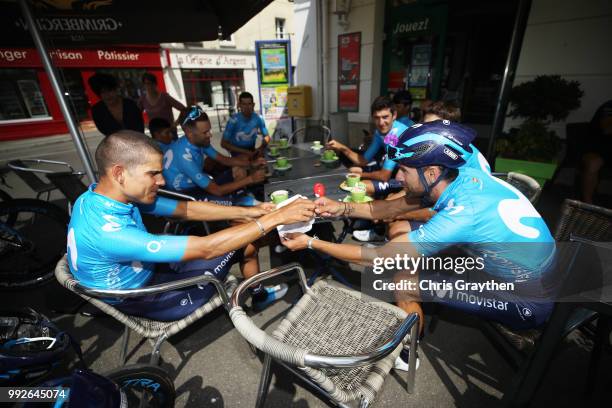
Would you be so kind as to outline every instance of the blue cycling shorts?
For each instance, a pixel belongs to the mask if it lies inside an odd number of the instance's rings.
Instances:
[[[473,274],[468,277],[452,272],[435,272],[419,271],[419,278],[420,296],[423,302],[436,302],[452,308],[490,320],[499,322],[515,330],[531,329],[540,326],[548,320],[555,302],[542,298],[536,300],[536,297],[521,295],[527,293],[537,293],[541,291],[539,279],[523,283],[517,291],[493,291],[457,290],[456,283],[459,279],[471,282],[476,282],[494,278],[490,275],[477,277]],[[452,284],[452,288],[448,290],[422,289],[424,284],[431,287],[431,282]]]
[[[217,292],[213,284],[207,284],[188,287],[163,293],[135,298],[126,299],[119,303],[113,304],[118,310],[130,315],[143,317],[159,321],[175,321],[187,316],[209,301]],[[232,251],[210,260],[204,260],[200,259],[191,261],[170,264],[171,270],[155,271],[147,286],[165,283],[206,274],[213,276],[222,281],[226,278],[233,264],[240,261],[243,255],[243,249]]]

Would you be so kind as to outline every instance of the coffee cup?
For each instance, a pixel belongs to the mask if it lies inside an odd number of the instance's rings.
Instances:
[[[288,146],[288,139],[286,138],[280,138],[279,140],[279,144],[281,148],[284,148]]]
[[[314,141],[313,143],[313,147],[316,148],[320,148],[322,147],[321,142],[317,140],[318,141]]]
[[[328,160],[333,160],[336,156],[334,151],[332,150],[325,150],[323,153],[323,159]]]
[[[288,194],[289,194],[287,190],[277,190],[273,192],[272,192],[270,196],[272,201],[274,204],[278,204],[288,199]]]
[[[278,168],[282,168],[287,167],[288,163],[288,159],[285,157],[278,157],[276,161],[276,164]]]
[[[269,145],[269,152],[271,155],[275,155],[278,154],[278,145],[274,144],[276,145]]]
[[[360,181],[360,175],[355,173],[350,173],[346,175],[346,185],[349,187],[355,187]]]
[[[353,186],[350,193],[351,201],[352,201],[357,203],[362,202],[365,200],[366,195],[366,191],[365,184],[361,183],[357,183],[354,187]]]

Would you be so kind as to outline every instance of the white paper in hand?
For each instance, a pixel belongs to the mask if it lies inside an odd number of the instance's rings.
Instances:
[[[306,222],[295,223],[286,225],[280,225],[276,227],[280,237],[282,237],[288,233],[305,233],[311,230],[314,222],[314,217],[312,219]],[[306,199],[307,197],[298,194],[276,205],[277,209],[287,205],[298,199],[302,198]]]

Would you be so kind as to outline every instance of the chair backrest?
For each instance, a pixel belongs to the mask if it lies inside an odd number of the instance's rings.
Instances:
[[[612,240],[612,210],[574,200],[566,199],[563,204],[561,211],[561,217],[557,225],[554,236],[557,241],[569,241],[571,234],[594,241],[601,242]]]
[[[52,190],[55,188],[52,184],[45,182],[32,172],[15,170],[15,172],[31,189],[37,193],[40,193]],[[19,160],[14,160],[11,162],[20,167],[29,168],[23,161]]]
[[[536,203],[540,196],[541,190],[541,186],[536,180],[529,176],[520,173],[512,172],[507,173],[493,173],[494,176],[503,180],[517,189],[526,197],[527,197],[532,204]]]
[[[69,201],[73,204],[80,195],[87,191],[87,187],[80,178],[81,174],[69,172],[63,172],[59,173],[50,173],[45,175],[64,195]]]

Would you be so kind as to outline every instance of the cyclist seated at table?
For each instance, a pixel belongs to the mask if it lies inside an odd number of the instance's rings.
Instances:
[[[243,154],[252,157],[257,156],[265,146],[269,138],[269,134],[264,121],[258,114],[254,112],[254,100],[252,94],[248,92],[243,92],[239,95],[238,102],[239,111],[231,116],[224,131],[221,146],[229,151],[232,156]],[[259,149],[255,149],[258,130],[264,138],[262,145]]]
[[[394,140],[408,127],[396,120],[396,107],[392,100],[384,95],[375,99],[371,106],[371,115],[376,127],[376,131],[368,148],[363,154],[354,151],[340,142],[333,140],[327,143],[325,147],[344,155],[353,166],[348,171],[360,173],[362,179],[378,180],[383,183],[374,183],[376,196],[382,196],[394,191],[400,191],[402,187],[391,178],[396,167],[394,162],[386,159],[385,144],[386,139]]]
[[[410,92],[406,90],[401,90],[393,95],[393,102],[395,106],[397,114],[397,121],[403,124],[408,127],[409,127],[416,123],[411,119],[412,100],[412,96]]]
[[[378,249],[353,245],[329,243],[303,234],[291,234],[282,243],[293,250],[311,248],[346,261],[373,264],[381,259],[405,255],[413,260],[424,259],[452,247],[459,247],[473,258],[479,257],[485,266],[481,274],[462,275],[453,271],[446,273],[427,268],[411,268],[410,272],[395,274],[395,282],[409,281],[414,283],[395,292],[398,306],[410,313],[419,313],[422,328],[423,316],[419,301],[436,301],[478,316],[500,322],[514,329],[526,329],[538,326],[547,320],[552,309],[550,294],[555,254],[554,241],[544,221],[526,197],[514,187],[484,171],[466,167],[458,137],[453,131],[423,133],[414,125],[403,133],[393,145],[388,146],[389,158],[399,164],[398,180],[403,184],[408,197],[422,195],[428,196],[434,203],[436,214],[419,228],[397,237]],[[371,219],[382,218],[387,214],[401,213],[414,208],[403,197],[391,201],[379,200],[366,204],[341,203],[325,198],[316,199],[316,212],[323,216],[348,215],[352,217]],[[465,293],[453,286],[460,279],[476,278],[480,281],[488,277],[498,282],[509,282],[518,285],[517,292],[488,290]],[[450,282],[451,290],[431,290],[427,289]],[[405,367],[400,360],[398,367]]]
[[[171,123],[166,119],[157,117],[159,118],[154,118],[149,121],[148,126],[151,136],[158,144],[164,155],[170,147],[173,140],[172,127]]]
[[[244,205],[248,206],[258,204],[253,196],[243,190],[246,186],[261,183],[265,180],[265,159],[261,158],[251,159],[245,156],[235,157],[227,157],[217,152],[211,145],[211,124],[206,113],[199,106],[191,106],[182,125],[185,132],[185,136],[172,143],[171,147],[164,155],[163,175],[168,185],[169,189],[194,196],[198,199],[209,201],[224,205]],[[214,161],[226,166],[236,166],[253,169],[251,174],[238,179],[234,175],[231,168],[213,178],[204,170]]]
[[[470,168],[485,172],[490,174],[490,166],[485,158],[472,143],[476,136],[476,132],[472,128],[446,120],[438,119],[421,124],[413,125],[410,129],[414,138],[426,138],[438,134],[442,134],[449,138],[456,144],[458,153],[463,158],[463,164],[457,168],[460,171]],[[409,198],[414,202],[420,202],[422,208],[396,216],[392,219],[388,218],[384,219],[388,224],[388,236],[392,238],[398,235],[406,233],[421,225],[417,223],[427,221],[435,215],[435,211],[431,208],[433,204],[426,196],[421,198],[415,197]],[[387,199],[394,199],[406,195],[406,190],[389,195]],[[430,113],[426,113],[424,118],[431,120],[435,117]],[[456,154],[452,152],[447,154]]]
[[[223,281],[233,264],[240,261],[243,275],[248,278],[259,272],[256,248],[252,243],[279,225],[307,221],[314,216],[314,204],[307,200],[300,200],[274,212],[269,204],[258,207],[227,207],[205,202],[177,201],[157,196],[158,189],[164,186],[161,151],[155,142],[143,134],[130,131],[121,131],[108,137],[99,144],[95,156],[100,175],[99,184],[93,184],[76,201],[68,229],[68,261],[71,272],[83,286],[98,289],[131,289],[173,281],[204,274],[211,274]],[[176,320],[189,314],[208,301],[215,292],[214,286],[206,284],[133,299],[120,300],[110,299],[106,300],[125,313],[163,321]],[[190,236],[155,235],[147,232],[141,217],[141,212],[155,215],[200,221],[225,220],[243,220],[247,222],[204,237]],[[286,293],[286,285],[271,288],[257,287],[251,289],[254,308],[263,308]],[[161,271],[155,267],[160,263],[170,263],[170,271]]]

